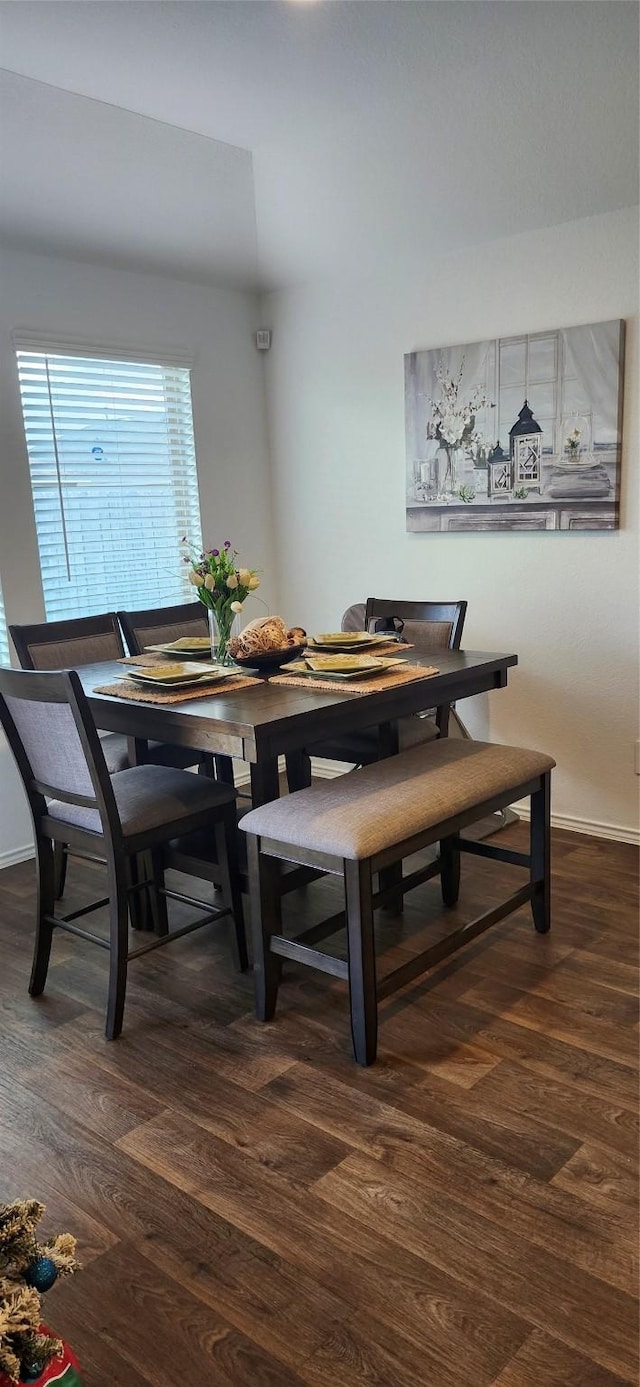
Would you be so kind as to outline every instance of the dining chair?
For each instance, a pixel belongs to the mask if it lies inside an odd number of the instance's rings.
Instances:
[[[209,636],[208,622],[201,603],[196,602],[132,611],[118,611],[117,616],[130,656],[141,655],[148,646],[173,642],[184,636]],[[231,758],[219,755],[213,756],[202,752],[198,766],[202,773],[213,775],[218,779],[233,786],[234,782],[233,765]]]
[[[185,635],[208,636],[209,632],[207,618],[201,603],[197,601],[167,607],[151,608],[134,611],[118,611],[117,615],[129,653],[134,656],[143,653],[147,646],[172,642]]]
[[[397,600],[370,597],[365,604],[356,604],[346,610],[342,630],[386,631],[414,646],[420,655],[437,655],[438,650],[455,650],[460,648],[467,607],[467,601],[438,602]],[[381,747],[377,729],[365,729],[310,746],[307,750],[308,757],[338,761],[362,766],[380,760]],[[451,706],[447,703],[398,720],[399,751],[404,751],[448,734]],[[356,624],[362,612],[362,625]]]
[[[45,671],[73,668],[79,665],[123,658],[125,651],[116,612],[107,612],[91,616],[27,625],[9,625],[9,631],[22,669]],[[158,742],[129,738],[121,734],[100,732],[102,748],[109,773],[115,773],[141,762],[186,769],[198,763],[206,773],[213,775],[212,762],[191,749]],[[56,898],[63,894],[66,874],[67,856],[63,844],[58,844],[56,851]]]
[[[29,992],[36,997],[44,991],[54,931],[60,928],[109,950],[110,960],[106,1037],[115,1040],[122,1028],[128,964],[131,960],[215,920],[233,916],[236,963],[244,971],[248,965],[238,870],[235,793],[231,787],[174,767],[146,764],[110,773],[77,671],[44,672],[1,669],[0,674],[0,719],[27,793],[34,829],[38,883],[36,936]],[[215,837],[223,908],[170,889],[165,885],[165,847],[174,838],[199,831]],[[109,896],[62,917],[55,914],[54,863],[53,844],[62,843],[107,864]],[[129,907],[134,893],[145,887],[155,896],[158,936],[138,948],[129,949]],[[190,924],[169,933],[167,897],[204,909],[206,913]],[[105,905],[109,905],[109,939],[78,927],[77,919]],[[150,881],[136,881],[133,863],[142,856],[153,865]]]

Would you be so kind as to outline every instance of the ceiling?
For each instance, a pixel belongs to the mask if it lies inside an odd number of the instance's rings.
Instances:
[[[306,4],[283,0],[141,0],[0,0],[0,65],[4,70],[0,147],[0,233],[12,242],[109,263],[158,269],[197,279],[271,288],[331,275],[373,274],[391,256],[418,261],[456,247],[628,206],[638,200],[638,8],[633,0],[321,0]]]

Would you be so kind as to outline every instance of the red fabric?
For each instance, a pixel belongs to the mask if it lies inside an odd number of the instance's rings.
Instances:
[[[77,1359],[68,1345],[63,1344],[63,1351],[61,1355],[53,1358],[41,1375],[30,1383],[28,1387],[82,1387],[82,1380],[80,1374],[80,1366]],[[15,1387],[14,1383],[4,1374],[0,1373],[0,1387]],[[45,1326],[39,1326],[42,1333],[53,1333]]]

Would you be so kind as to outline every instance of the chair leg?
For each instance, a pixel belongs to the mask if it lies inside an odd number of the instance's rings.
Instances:
[[[401,889],[394,892],[392,888],[401,886],[403,874],[403,864],[401,860],[379,872],[379,882],[380,890],[392,892],[383,908],[392,915],[399,915],[403,913],[404,907],[404,896]],[[399,732],[397,722],[379,724],[377,731],[377,756],[380,761],[399,753]]]
[[[372,1064],[376,1059],[377,1047],[377,998],[375,949],[372,896],[372,877],[370,860],[344,862],[344,873],[347,925],[350,1013],[353,1048],[357,1063],[364,1066]]]
[[[455,906],[459,898],[460,880],[460,855],[458,835],[453,835],[440,841],[441,875],[441,887],[443,902],[449,907]]]
[[[129,903],[130,922],[133,929],[144,931],[155,930],[157,922],[154,911],[154,902],[150,887],[146,886],[136,890],[131,889],[141,880],[152,879],[152,867],[149,853],[141,853],[127,858],[126,863],[127,882],[130,890]]]
[[[274,1016],[281,973],[281,959],[270,952],[270,940],[272,935],[281,932],[280,864],[278,860],[260,854],[257,836],[250,834],[247,845],[249,866],[256,1016],[259,1020],[267,1022]]]
[[[548,771],[542,776],[540,789],[531,795],[530,846],[531,865],[530,872],[530,879],[535,888],[531,901],[532,914],[536,931],[540,933],[548,933],[551,923],[550,896],[551,877],[550,868],[551,842],[550,819],[550,791],[551,775]]]
[[[37,917],[33,959],[29,990],[31,996],[41,996],[45,986],[49,962],[54,925],[50,922],[54,912],[55,889],[54,855],[51,841],[36,836],[37,876]]]
[[[164,860],[162,848],[153,848],[149,854],[151,869],[150,873],[152,884],[150,888],[150,908],[153,921],[154,932],[159,936],[166,936],[169,932],[169,926],[167,900],[161,889],[164,885]]]
[[[127,977],[128,947],[129,902],[127,887],[127,875],[125,862],[110,858],[108,864],[109,893],[110,903],[110,963],[109,986],[106,1025],[106,1037],[110,1040],[116,1039],[120,1034],[122,1027]]]
[[[288,753],[285,758],[288,789],[290,793],[309,787],[312,779],[311,760],[307,752],[303,749],[294,752]]]
[[[64,895],[68,860],[68,854],[66,845],[60,842],[55,842],[53,846],[54,860],[54,893],[56,901]]]
[[[238,831],[235,810],[233,803],[224,815],[222,821],[215,825],[216,855],[220,873],[220,885],[225,906],[232,910],[234,931],[233,938],[233,955],[235,968],[241,972],[247,971],[249,966],[239,870],[237,841]]]

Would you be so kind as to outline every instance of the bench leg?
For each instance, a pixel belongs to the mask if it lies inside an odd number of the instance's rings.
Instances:
[[[377,1005],[376,972],[372,896],[372,876],[370,862],[366,860],[361,862],[345,861],[344,866],[348,946],[349,992],[352,1040],[355,1058],[360,1065],[370,1065],[375,1061],[377,1050]]]
[[[247,840],[250,888],[251,922],[252,929],[256,1017],[263,1022],[271,1020],[274,1016],[281,971],[281,959],[270,951],[270,936],[281,933],[281,910],[280,865],[279,860],[260,854],[257,836],[248,833]]]
[[[550,854],[551,844],[550,821],[550,791],[551,777],[549,771],[541,779],[540,789],[531,795],[530,848],[531,861],[530,878],[535,890],[531,900],[531,906],[535,928],[538,933],[547,933],[551,924],[550,901]]]
[[[460,878],[460,855],[458,835],[453,835],[440,841],[441,875],[441,890],[444,904],[450,907],[455,906],[459,898]]]

